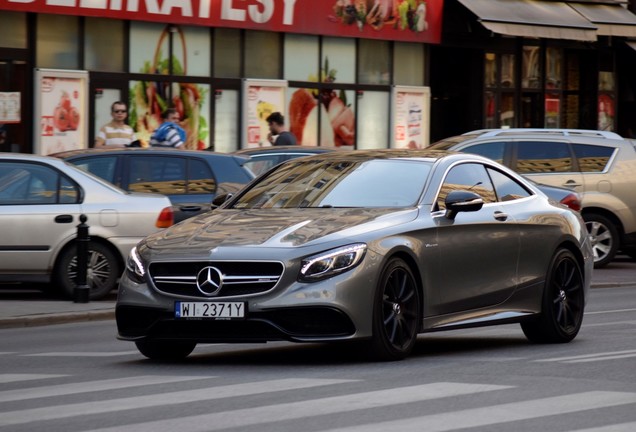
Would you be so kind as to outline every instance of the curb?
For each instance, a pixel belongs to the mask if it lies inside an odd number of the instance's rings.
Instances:
[[[0,329],[30,327],[79,322],[110,320],[114,320],[115,316],[115,309],[110,310],[81,312],[75,312],[22,316],[3,318],[0,319]]]

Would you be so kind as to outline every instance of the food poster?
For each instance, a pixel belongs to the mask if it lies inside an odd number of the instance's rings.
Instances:
[[[21,119],[21,96],[20,92],[0,92],[0,124],[13,123],[19,123]]]
[[[88,106],[87,100],[88,84],[88,73],[83,71],[73,72],[48,70],[36,70],[36,112],[35,121],[40,123],[36,127],[35,146],[38,154],[46,155],[62,151],[87,148],[87,128]]]
[[[427,87],[406,87],[396,86],[393,88],[392,139],[392,148],[404,148],[415,149],[424,148],[429,145],[430,126],[429,122],[430,110],[430,89]]]
[[[244,127],[243,148],[249,148],[269,146],[271,145],[268,140],[269,127],[266,120],[268,116],[274,112],[286,113],[286,101],[285,96],[288,82],[280,80],[253,80],[245,79],[243,91],[244,102],[243,123]],[[286,119],[287,127],[289,127],[289,119]]]
[[[185,148],[199,150],[209,148],[209,102],[210,89],[209,85],[194,83],[181,83],[168,80],[130,81],[129,117],[128,122],[136,132],[137,136],[144,145],[148,145],[152,132],[162,123],[161,114],[168,108],[176,108],[180,117],[180,125],[186,132]],[[202,35],[205,29],[193,28],[185,28],[140,22],[131,24],[131,41],[130,68],[132,72],[163,75],[209,75],[210,54],[210,40]],[[169,55],[171,45],[173,54],[170,59]]]

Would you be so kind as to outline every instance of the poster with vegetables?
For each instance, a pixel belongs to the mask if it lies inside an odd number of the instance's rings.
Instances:
[[[129,121],[143,145],[148,145],[152,132],[162,123],[161,114],[168,108],[176,108],[180,117],[180,125],[186,132],[185,148],[202,150],[209,147],[209,86],[195,83],[182,83],[160,77],[153,81],[134,81],[130,82]],[[188,63],[202,60],[197,57],[201,52],[209,52],[209,48],[198,46],[201,38],[194,38],[193,46],[188,46],[188,32],[177,26],[160,26],[150,23],[135,23],[131,38],[134,42],[131,51],[131,69],[136,67],[135,73],[180,76],[187,75]],[[171,57],[168,52],[174,53]]]
[[[88,148],[87,129],[88,105],[87,101],[88,85],[88,72],[82,71],[65,71],[37,69],[36,74],[35,108],[36,112],[35,119],[36,123],[34,141],[37,154],[46,155],[67,150]]]
[[[279,112],[284,114],[286,112],[285,97],[287,86],[287,81],[281,80],[257,80],[245,79],[243,82],[243,119],[242,123],[244,128],[243,133],[243,148],[263,147],[271,145],[267,138],[269,131],[269,127],[266,120],[269,115],[274,112]],[[286,119],[286,126],[289,127],[289,119]]]
[[[430,89],[427,87],[394,86],[392,90],[392,137],[391,142],[393,148],[402,148],[417,149],[427,147],[429,143],[430,129]]]

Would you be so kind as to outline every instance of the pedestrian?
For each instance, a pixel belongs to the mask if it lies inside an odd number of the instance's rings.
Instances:
[[[150,140],[150,146],[155,147],[172,147],[177,148],[183,146],[186,140],[186,132],[179,124],[179,115],[177,110],[173,108],[167,108],[162,114],[162,123],[152,134]]]
[[[138,142],[133,128],[126,123],[127,113],[127,106],[125,102],[117,101],[111,105],[111,111],[112,121],[101,127],[96,137],[94,145],[95,148],[111,148],[128,147],[134,145],[133,143]]]
[[[296,137],[290,132],[285,129],[284,124],[284,116],[279,112],[274,112],[266,118],[270,131],[268,135],[268,139],[271,144],[277,146],[290,145],[297,145]]]

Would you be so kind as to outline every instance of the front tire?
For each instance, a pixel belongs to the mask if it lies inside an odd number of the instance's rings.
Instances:
[[[153,360],[182,360],[192,353],[196,346],[196,342],[178,341],[139,340],[135,342],[137,349],[146,357]]]
[[[117,282],[121,274],[121,270],[116,255],[106,246],[100,243],[90,242],[88,246],[87,269],[86,282],[90,289],[89,296],[89,300],[98,300],[109,294],[112,290],[116,288]],[[64,295],[69,298],[73,298],[74,291],[76,284],[78,270],[77,265],[77,249],[74,247],[69,247],[62,252],[55,270],[55,280]]]
[[[583,216],[588,233],[591,237],[595,268],[602,268],[612,261],[617,253],[620,241],[618,231],[615,225],[606,217],[598,214],[590,213]]]
[[[372,356],[377,359],[385,361],[400,360],[409,355],[415,344],[420,324],[420,297],[416,281],[410,268],[402,259],[393,258],[387,264],[383,270],[376,289],[373,311],[373,334],[370,346]]]
[[[540,316],[532,320],[521,324],[522,329],[525,335],[531,342],[540,343],[564,343],[569,342],[575,338],[579,331],[582,323],[584,311],[584,280],[579,264],[572,252],[566,249],[560,249],[554,256],[546,279],[542,302],[542,310]]]

